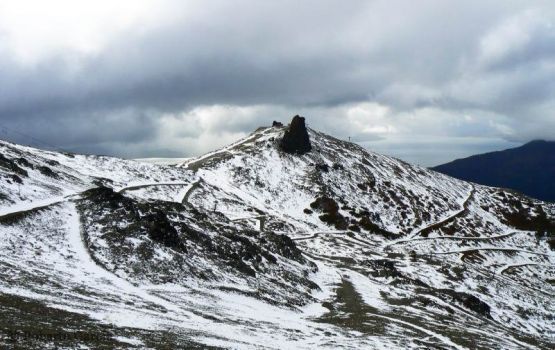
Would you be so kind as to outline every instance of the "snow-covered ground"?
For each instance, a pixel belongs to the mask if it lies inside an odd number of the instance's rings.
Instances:
[[[67,319],[79,314],[91,327],[102,327],[110,340],[102,345],[125,348],[163,347],[162,342],[180,348],[207,345],[226,348],[485,348],[489,349],[552,348],[555,344],[555,255],[543,233],[552,233],[555,207],[507,191],[471,184],[371,152],[310,129],[313,150],[303,156],[281,153],[276,145],[283,132],[283,128],[262,128],[234,144],[195,159],[134,161],[106,157],[63,154],[0,142],[0,311],[9,317],[0,322],[0,345],[10,345],[1,332],[38,331],[50,321],[23,321],[23,305],[13,306],[15,298],[42,304],[50,314]],[[27,341],[30,348],[99,347],[93,340],[80,338],[60,343]]]
[[[140,158],[134,159],[135,161],[144,163],[162,165],[175,165],[180,164],[186,162],[191,159],[190,157],[186,157],[184,158]]]

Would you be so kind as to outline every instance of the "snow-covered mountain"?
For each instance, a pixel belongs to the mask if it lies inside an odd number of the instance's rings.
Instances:
[[[196,348],[418,348],[549,349],[555,347],[555,206],[502,189],[479,186],[365,150],[358,146],[309,129],[310,150],[292,152],[284,147],[283,137],[292,127],[278,125],[260,128],[232,145],[177,165],[161,165],[106,157],[62,154],[0,141],[0,345],[30,348]]]

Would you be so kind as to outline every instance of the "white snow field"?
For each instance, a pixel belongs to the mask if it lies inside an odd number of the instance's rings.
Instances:
[[[57,153],[0,141],[0,348],[18,346],[31,349],[126,348],[337,349],[551,349],[555,347],[555,205],[534,200],[508,190],[472,184],[366,150],[358,146],[309,129],[312,151],[302,155],[286,154],[277,147],[285,127],[264,127],[227,147],[194,159],[150,159],[133,161],[107,157]]]

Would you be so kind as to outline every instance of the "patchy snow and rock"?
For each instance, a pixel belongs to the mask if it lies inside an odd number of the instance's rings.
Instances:
[[[27,348],[190,348],[211,346],[225,348],[418,348],[549,349],[555,347],[555,240],[555,205],[533,200],[510,191],[471,184],[373,152],[307,128],[311,149],[289,154],[279,147],[287,128],[277,125],[258,129],[248,137],[196,159],[131,161],[107,157],[56,153],[0,141],[0,345],[9,346],[14,341]],[[64,335],[60,338],[22,336],[43,332]]]

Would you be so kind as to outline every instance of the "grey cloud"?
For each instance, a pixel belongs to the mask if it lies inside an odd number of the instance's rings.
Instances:
[[[412,1],[334,1],[282,2],[226,1],[186,3],[170,2],[176,16],[145,31],[131,29],[113,38],[98,54],[85,55],[66,50],[53,53],[33,67],[21,66],[7,54],[0,59],[0,123],[53,143],[81,150],[126,156],[191,154],[214,147],[215,135],[228,135],[220,140],[245,133],[272,119],[283,119],[297,113],[306,113],[312,126],[337,135],[374,143],[389,138],[390,134],[371,131],[390,126],[409,143],[411,135],[466,137],[487,137],[491,145],[495,139],[555,138],[555,131],[545,131],[553,125],[546,116],[553,104],[555,65],[553,39],[555,31],[551,25],[555,6],[548,2],[523,3],[518,1],[466,2],[422,1],[416,7]],[[345,113],[351,105],[368,102],[387,107],[389,111],[385,120],[368,119],[377,127],[361,133]],[[484,62],[484,41],[493,45],[507,23],[521,28],[528,39]],[[205,113],[213,105],[228,106],[237,117],[218,111],[217,124],[201,123],[202,116],[193,114],[201,107]],[[173,135],[175,146],[162,140],[168,127],[164,123],[180,124]],[[470,112],[476,122],[452,123]],[[427,119],[424,112],[429,109],[440,111]],[[450,122],[441,127],[434,126],[446,122],[442,115],[449,115]],[[527,17],[526,13],[540,13],[537,17]],[[180,137],[190,143],[179,144]],[[420,117],[415,123],[410,116]]]

